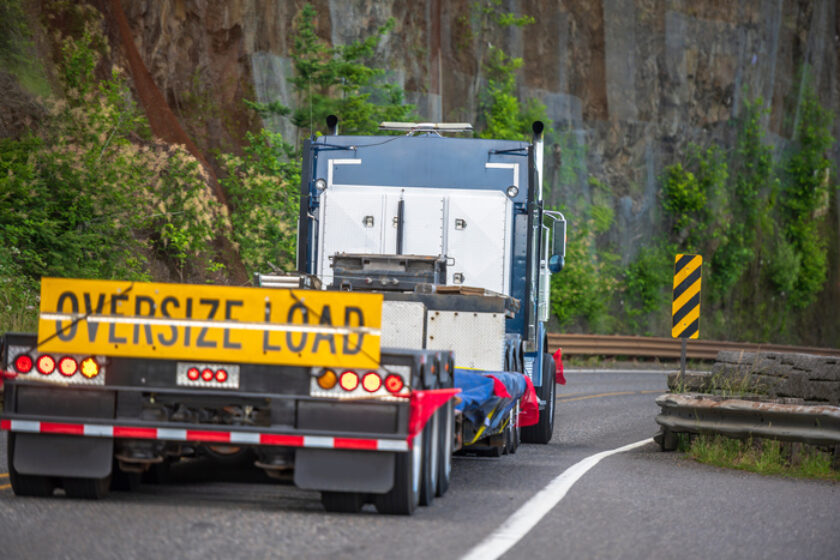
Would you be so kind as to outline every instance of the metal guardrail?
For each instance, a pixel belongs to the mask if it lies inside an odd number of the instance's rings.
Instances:
[[[751,437],[800,442],[818,446],[829,446],[840,450],[840,406],[782,404],[735,399],[705,395],[668,393],[657,398],[656,402],[662,411],[655,420],[663,429],[656,439],[664,451],[676,449],[676,433],[708,434],[717,434],[743,439]]]
[[[669,338],[610,335],[562,334],[548,334],[550,348],[562,348],[563,356],[576,355],[591,355],[669,358],[680,358],[680,340]],[[800,353],[834,356],[840,356],[840,349],[823,348],[802,346],[790,346],[704,340],[689,340],[687,344],[687,355],[688,359],[714,360],[719,352],[726,350],[734,351]]]

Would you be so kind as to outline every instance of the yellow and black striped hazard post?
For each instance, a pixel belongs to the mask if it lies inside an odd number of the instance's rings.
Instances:
[[[682,383],[685,373],[687,338],[699,339],[700,298],[701,286],[702,256],[694,254],[677,254],[675,258],[675,264],[673,286],[672,321],[672,338],[681,338],[681,373],[678,384]]]

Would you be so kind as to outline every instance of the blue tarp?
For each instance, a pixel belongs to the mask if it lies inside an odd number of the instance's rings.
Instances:
[[[525,380],[522,374],[511,372],[483,371],[479,370],[465,370],[456,368],[454,375],[454,386],[462,390],[457,396],[462,400],[455,408],[462,412],[466,418],[476,426],[483,424],[491,412],[498,407],[497,411],[490,420],[487,427],[492,430],[498,427],[511,409],[524,393],[527,387]],[[505,386],[512,398],[502,398],[494,395],[494,380],[486,375],[491,375],[501,381]]]

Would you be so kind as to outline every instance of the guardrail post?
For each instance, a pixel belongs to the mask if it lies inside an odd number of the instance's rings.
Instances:
[[[687,338],[683,337],[681,340],[680,372],[679,380],[678,378],[677,382],[677,387],[682,387],[684,382],[686,366],[687,350]]]

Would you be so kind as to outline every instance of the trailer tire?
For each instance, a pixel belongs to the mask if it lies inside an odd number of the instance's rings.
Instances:
[[[65,491],[68,497],[77,499],[96,500],[101,499],[107,496],[110,488],[111,480],[111,474],[103,478],[88,478],[66,477],[62,479]]]
[[[438,414],[436,412],[428,421],[423,431],[423,464],[419,504],[423,506],[428,506],[432,504],[436,495],[440,454],[439,442],[441,438],[439,433],[440,427]]]
[[[537,391],[537,396],[546,403],[544,410],[540,412],[539,421],[536,425],[525,427],[521,430],[522,441],[528,443],[548,444],[552,438],[553,432],[556,384],[555,375],[555,363],[552,356],[545,354],[543,355],[542,384]]]
[[[358,513],[362,508],[365,502],[365,495],[357,492],[345,492],[321,491],[321,501],[324,508],[327,512],[334,513]]]
[[[422,476],[423,456],[422,433],[415,436],[414,444],[409,452],[397,453],[395,459],[394,481],[392,489],[384,494],[377,495],[375,499],[375,507],[379,513],[395,515],[411,515],[419,504],[421,480]]]
[[[450,485],[454,434],[454,418],[452,401],[450,400],[442,407],[437,411],[441,416],[441,420],[439,424],[441,432],[441,436],[439,439],[439,456],[437,482],[436,496],[441,497],[446,493]]]
[[[48,497],[52,495],[54,490],[54,485],[52,480],[49,476],[29,475],[23,475],[18,473],[15,469],[13,464],[14,458],[14,450],[15,434],[9,431],[7,439],[7,456],[9,472],[9,477],[12,489],[15,495],[19,496],[34,497]]]
[[[116,461],[115,462],[112,467],[112,473],[110,489],[118,491],[133,491],[139,489],[143,478],[143,473],[139,472],[128,472],[120,469]]]

